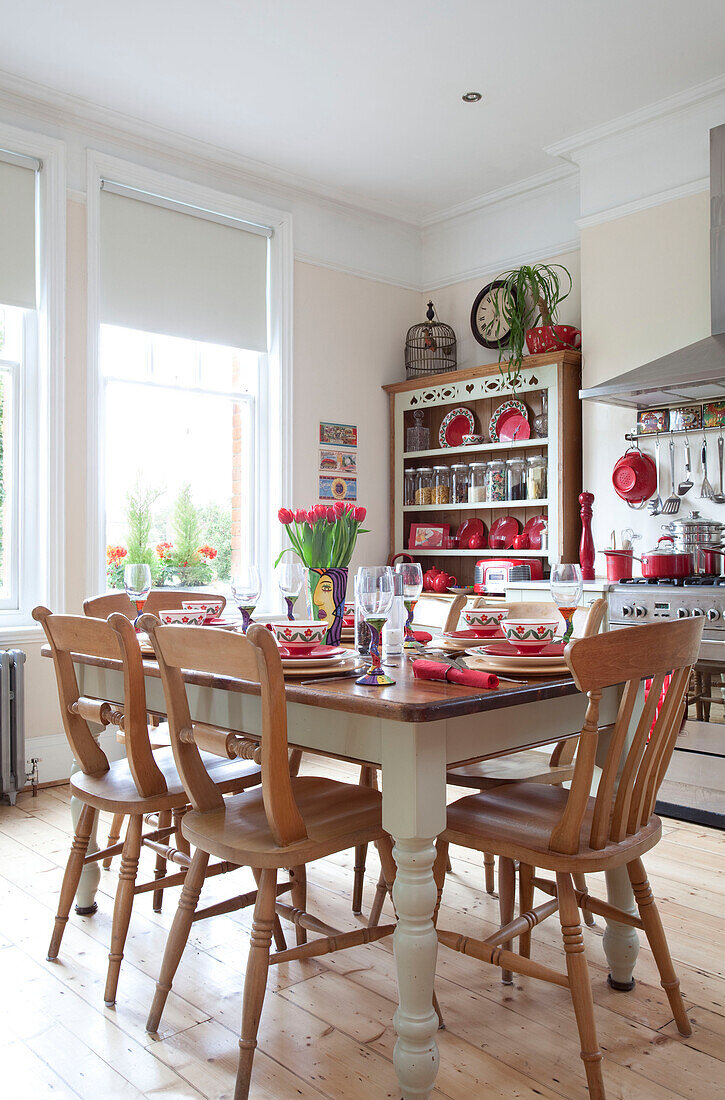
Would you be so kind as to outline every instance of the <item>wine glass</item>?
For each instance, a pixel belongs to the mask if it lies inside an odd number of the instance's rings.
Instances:
[[[380,658],[380,635],[392,606],[394,591],[393,573],[390,567],[375,566],[377,567],[360,567],[358,571],[356,591],[358,603],[370,630],[371,637],[370,644],[371,665],[367,672],[356,680],[357,684],[367,686],[383,686],[396,683],[382,670]]]
[[[405,626],[405,633],[404,648],[409,650],[418,648],[413,634],[412,625],[414,609],[423,588],[423,581],[422,566],[415,562],[402,562],[395,565],[395,572],[401,576],[403,581],[403,597],[408,616]]]
[[[242,617],[242,632],[246,633],[252,621],[252,614],[255,609],[261,593],[261,579],[258,567],[253,564],[237,567],[231,585],[233,597],[238,607]]]
[[[280,592],[287,604],[287,616],[289,621],[294,621],[293,607],[303,587],[305,576],[305,570],[302,564],[298,562],[282,562],[278,570],[278,583]]]
[[[552,597],[567,625],[562,640],[565,644],[569,642],[573,631],[573,617],[583,593],[583,583],[580,565],[560,563],[552,567],[550,577],[550,588]]]
[[[130,600],[135,604],[137,613],[134,619],[134,626],[138,632],[138,623],[152,585],[151,570],[149,564],[126,564],[124,571],[124,584],[126,593]]]

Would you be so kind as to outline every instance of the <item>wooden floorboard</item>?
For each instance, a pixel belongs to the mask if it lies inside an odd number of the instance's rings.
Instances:
[[[68,787],[59,786],[20,796],[16,807],[0,806],[0,1041],[1,1094],[19,1100],[53,1097],[229,1100],[233,1092],[241,1000],[252,911],[244,910],[195,924],[157,1038],[147,1035],[144,1024],[179,890],[167,891],[162,914],[152,912],[150,894],[136,899],[115,1009],[105,1009],[102,997],[118,864],[102,874],[95,917],[70,917],[59,961],[48,964],[45,955],[71,834]],[[585,935],[609,1098],[725,1100],[725,956],[720,946],[725,936],[723,834],[704,827],[666,820],[661,843],[646,859],[695,1031],[687,1041],[678,1035],[649,950],[643,943],[637,965],[637,986],[631,994],[614,993],[607,985],[601,919]],[[399,1100],[392,1063],[396,985],[390,940],[315,960],[271,969],[250,1095],[256,1100]],[[447,1028],[438,1034],[442,1060],[435,1100],[587,1098],[572,1010],[567,991],[517,976],[514,986],[502,986],[497,971],[444,949],[439,954],[437,989]],[[481,937],[497,926],[497,901],[483,893],[480,856],[452,848],[453,872],[447,879],[440,924]],[[359,922],[350,912],[353,852],[346,852],[309,866],[310,908],[334,926],[353,927]],[[534,956],[547,965],[563,969],[557,920],[550,920],[534,931]],[[251,888],[250,872],[240,871],[208,882],[202,899],[208,904]],[[357,769],[325,760],[314,771],[355,781]],[[379,864],[371,850],[366,873],[365,911],[372,902]],[[605,896],[604,882],[591,875],[588,886],[594,895]],[[143,875],[152,871],[152,855],[143,853]],[[103,816],[98,837],[106,836],[109,819]]]

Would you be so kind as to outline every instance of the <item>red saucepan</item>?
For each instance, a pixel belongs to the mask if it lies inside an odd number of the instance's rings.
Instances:
[[[641,557],[642,574],[644,578],[664,579],[683,578],[691,575],[695,572],[694,557],[691,552],[674,551],[674,541],[671,536],[663,536],[658,539],[657,548]],[[663,542],[669,544],[669,548],[664,550],[659,547]]]

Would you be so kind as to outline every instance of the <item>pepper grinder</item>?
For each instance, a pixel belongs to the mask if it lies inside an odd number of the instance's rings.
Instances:
[[[591,528],[592,514],[592,506],[594,499],[594,494],[585,491],[580,494],[579,501],[581,508],[580,512],[582,524],[582,531],[579,550],[579,556],[583,581],[593,581],[595,577],[594,563],[595,559],[595,548]]]

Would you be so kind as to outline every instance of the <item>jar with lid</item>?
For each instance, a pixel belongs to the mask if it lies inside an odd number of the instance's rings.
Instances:
[[[432,468],[428,467],[421,467],[416,471],[417,477],[415,496],[415,504],[419,506],[430,505],[434,503],[433,474]]]
[[[506,481],[507,499],[512,500],[519,500],[526,499],[527,492],[526,487],[526,460],[520,456],[506,460]]]
[[[407,429],[406,438],[406,451],[411,452],[420,451],[428,449],[430,444],[430,430],[422,424],[424,414],[422,410],[417,410],[413,412],[414,425]]]
[[[472,462],[469,468],[468,503],[479,503],[486,502],[487,498],[486,473],[487,462]]]
[[[433,502],[437,505],[443,505],[450,504],[451,500],[451,473],[450,468],[446,465],[438,465],[433,467]]]
[[[404,476],[404,504],[407,506],[415,505],[416,501],[417,471],[414,468],[405,469]]]
[[[466,503],[469,498],[469,468],[467,464],[458,463],[451,466],[451,495],[452,503],[461,504]]]
[[[506,500],[506,486],[505,465],[502,460],[492,460],[487,464],[486,473],[486,493],[488,502],[498,502]]]
[[[526,477],[527,495],[529,499],[543,499],[547,497],[547,460],[544,456],[536,455],[528,458],[526,466]]]

